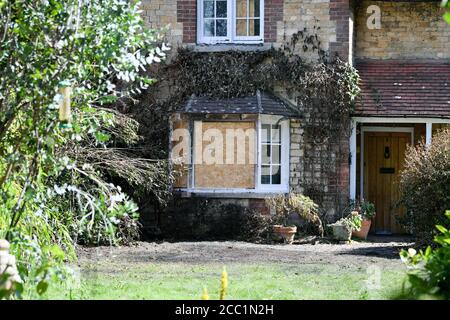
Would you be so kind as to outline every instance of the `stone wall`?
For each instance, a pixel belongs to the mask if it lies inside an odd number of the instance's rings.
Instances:
[[[155,29],[165,29],[166,40],[175,46],[178,44],[182,43],[183,37],[183,23],[178,21],[177,16],[177,8],[178,0],[142,0],[141,5],[142,15],[148,27]]]
[[[141,222],[144,226],[143,231],[144,238],[152,239],[157,238],[171,239],[222,240],[238,239],[249,240],[243,233],[243,224],[247,224],[246,216],[257,212],[265,216],[269,213],[265,205],[264,199],[245,199],[201,198],[197,197],[185,198],[176,195],[166,209],[157,208],[150,205],[141,208]]]
[[[330,0],[289,0],[285,2],[283,13],[283,19],[278,22],[276,46],[281,46],[295,34],[306,29],[309,34],[317,34],[320,39],[322,49],[326,51],[330,50],[330,43],[336,41],[336,22],[330,20]],[[314,59],[318,57],[315,54],[310,52],[304,54],[300,45],[299,47],[300,53],[310,59]]]
[[[311,35],[317,34],[323,50],[330,51],[331,55],[338,53],[343,59],[348,59],[351,54],[351,40],[349,36],[351,14],[349,7],[350,0],[265,0],[265,43],[277,47],[285,43],[292,35],[305,30]],[[345,203],[348,197],[348,142],[343,140],[335,146],[347,151],[341,159],[337,159],[339,168],[339,178],[326,176],[318,166],[323,162],[320,157],[330,157],[317,147],[307,143],[304,138],[304,121],[295,118],[291,122],[290,175],[291,191],[307,194],[320,203],[323,210],[332,221],[340,210],[336,206],[336,198],[341,203]],[[165,236],[175,235],[182,238],[207,237],[216,232],[216,227],[231,219],[226,219],[215,210],[204,210],[204,200],[213,206],[225,203],[234,203],[258,212],[269,213],[262,199],[176,199],[158,220],[156,212],[160,209],[152,208],[152,204],[142,208],[146,226],[159,225]],[[196,0],[143,0],[143,14],[149,27],[158,28],[170,25],[166,36],[173,46],[182,45],[191,45],[196,42]],[[313,60],[317,58],[317,53],[299,52],[307,59]],[[305,161],[305,155],[315,163],[312,167],[306,165],[312,161]]]
[[[290,189],[294,192],[304,194],[310,197],[318,204],[322,213],[327,221],[335,221],[339,216],[348,203],[349,193],[349,139],[344,135],[333,143],[329,145],[325,144],[320,145],[308,140],[305,134],[305,122],[297,119],[291,119],[291,126],[290,174]]]
[[[337,53],[344,59],[349,59],[349,25],[350,13],[349,0],[264,0],[265,15],[264,24],[264,43],[278,47],[282,46],[295,32],[307,30],[309,34],[317,34],[320,40],[322,49],[332,54]],[[172,45],[187,44],[191,45],[196,43],[197,31],[197,0],[142,0],[143,15],[149,27],[160,28],[168,27],[167,38]],[[317,55],[310,53],[303,54],[309,59],[316,59]]]
[[[443,9],[440,8],[439,1],[409,2],[403,1],[399,2],[391,1],[370,1],[364,0],[359,3],[355,10],[356,14],[356,56],[360,58],[389,59],[411,59],[415,58],[436,59],[450,59],[450,28],[442,18],[443,13]],[[381,11],[381,29],[374,29],[370,30],[367,26],[367,19],[369,15],[366,12],[369,5],[376,5],[380,7]]]
[[[301,183],[303,181],[304,173],[304,169],[303,167],[304,163],[303,158],[304,154],[303,141],[303,130],[301,127],[301,121],[298,119],[292,119],[290,125],[290,140],[291,144],[290,149],[290,185],[292,190],[303,194],[304,190]]]

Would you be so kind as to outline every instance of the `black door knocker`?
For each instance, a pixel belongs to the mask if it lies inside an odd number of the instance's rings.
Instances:
[[[389,147],[385,147],[384,156],[385,159],[389,159],[390,157],[390,149]]]

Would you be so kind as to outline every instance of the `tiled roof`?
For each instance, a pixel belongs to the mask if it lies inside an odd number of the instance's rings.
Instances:
[[[450,117],[450,63],[430,60],[425,61],[405,60],[363,60],[356,63],[361,79],[360,86],[362,91],[355,110],[355,116],[376,116],[391,117],[395,116],[418,117]]]
[[[203,97],[191,96],[187,102],[184,109],[184,113],[209,114],[268,114],[288,116],[298,116],[293,107],[287,102],[269,93],[257,91],[256,95],[251,96],[226,99],[215,99],[208,97]]]

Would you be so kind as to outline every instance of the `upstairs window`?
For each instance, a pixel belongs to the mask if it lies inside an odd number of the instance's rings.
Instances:
[[[198,41],[201,43],[211,44],[218,43],[259,43],[263,42],[264,0],[198,0]]]

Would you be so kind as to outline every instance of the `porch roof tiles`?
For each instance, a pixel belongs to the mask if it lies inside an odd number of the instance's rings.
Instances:
[[[361,92],[354,114],[356,116],[401,117],[441,117],[450,118],[450,63],[446,62],[430,60],[361,60],[356,62],[356,67],[359,72],[361,80],[360,84]]]
[[[290,103],[270,93],[257,91],[255,95],[251,96],[223,99],[214,99],[210,97],[201,97],[193,95],[187,102],[184,108],[184,113],[205,114],[265,114],[280,115],[290,117],[298,116],[294,108],[290,104]]]

